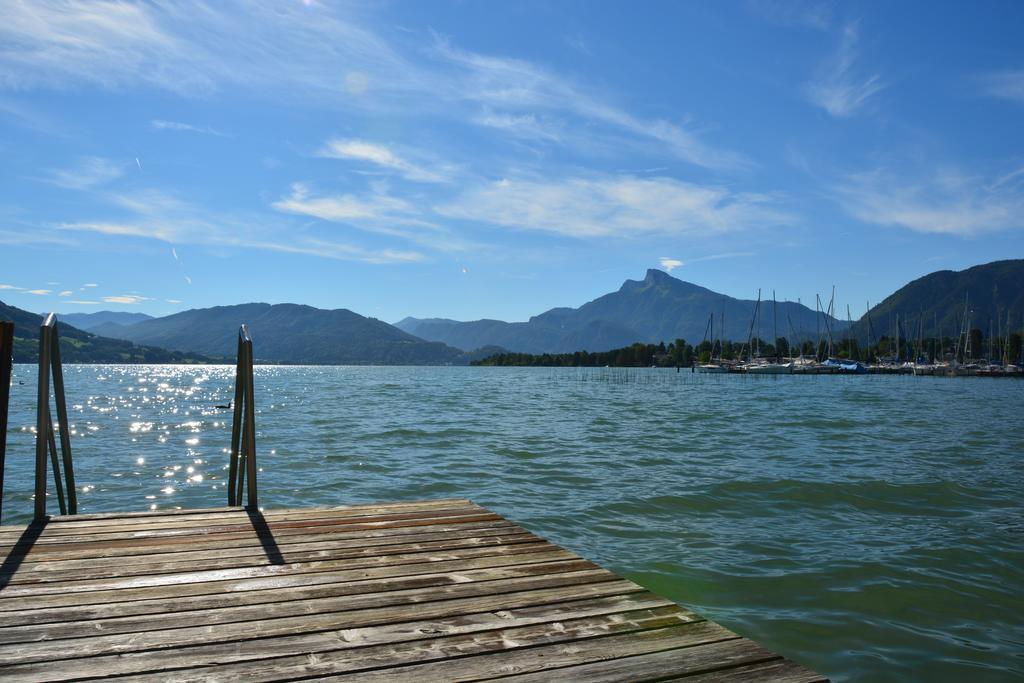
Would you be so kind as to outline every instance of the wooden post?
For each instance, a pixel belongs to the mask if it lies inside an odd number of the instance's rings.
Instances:
[[[0,520],[2,522],[3,492],[7,426],[8,426],[9,394],[13,368],[13,341],[14,323],[9,321],[0,321]]]
[[[238,467],[242,421],[243,388],[241,382],[243,358],[243,344],[241,336],[239,336],[236,357],[236,377],[233,407],[233,419],[229,463],[228,506],[239,506],[237,488],[239,467]]]
[[[246,393],[245,401],[246,421],[247,428],[244,432],[247,436],[246,459],[248,482],[247,492],[248,496],[247,502],[249,507],[256,508],[258,504],[257,499],[257,473],[255,443],[254,379],[252,342],[246,326],[242,325],[246,339],[246,365],[245,369],[246,375],[245,387]]]
[[[54,316],[51,312],[44,321],[40,329],[38,368],[37,415],[36,434],[36,447],[34,493],[34,516],[37,521],[43,519],[46,515],[46,468],[47,444],[49,428],[49,381],[50,355]]]

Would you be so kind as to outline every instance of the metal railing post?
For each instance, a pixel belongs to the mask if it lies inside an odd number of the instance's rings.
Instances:
[[[46,516],[46,457],[49,450],[55,484],[56,493],[61,514],[77,514],[77,505],[69,427],[59,346],[59,336],[55,314],[50,313],[44,320],[40,329],[39,362],[37,404],[34,517],[39,521]],[[58,458],[55,434],[50,406],[50,384],[51,372],[60,436],[64,480],[61,476],[61,462]]]
[[[47,444],[49,428],[49,377],[51,340],[53,327],[50,323],[54,316],[49,314],[40,329],[38,368],[36,441],[34,493],[34,515],[37,520],[44,518],[46,514],[46,468]]]
[[[14,323],[9,321],[0,321],[0,521],[2,521],[4,475],[5,465],[6,439],[8,422],[9,396],[13,370],[13,341]]]
[[[247,490],[247,505],[254,508],[257,504],[257,475],[255,445],[255,426],[253,362],[252,340],[247,327],[244,323],[239,330],[237,352],[234,409],[229,465],[228,502],[229,506],[237,506],[241,504],[243,490]]]

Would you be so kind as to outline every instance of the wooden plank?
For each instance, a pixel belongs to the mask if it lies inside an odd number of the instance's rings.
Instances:
[[[705,674],[668,679],[670,681],[684,681],[688,683],[828,683],[828,679],[813,671],[791,661],[782,659],[710,672]]]
[[[201,551],[208,552],[222,549],[247,547],[252,548],[265,546],[268,536],[252,530],[246,533],[213,535],[199,538],[188,544],[167,544],[159,540],[128,540],[112,542],[82,543],[72,547],[55,545],[31,547],[27,553],[18,553],[11,556],[26,564],[32,562],[87,558],[126,557]],[[275,542],[314,542],[330,540],[382,538],[388,536],[409,535],[502,527],[520,529],[506,520],[474,522],[457,521],[432,524],[421,524],[418,520],[414,523],[398,523],[379,528],[363,529],[348,527],[337,529],[319,527],[306,532],[302,529],[290,529],[273,532],[270,536]]]
[[[346,612],[343,622],[334,614],[263,619],[245,622],[149,631],[145,632],[85,637],[64,640],[0,646],[0,662],[11,664],[61,660],[105,654],[138,652],[157,648],[180,647],[196,642],[229,642],[242,639],[317,632],[337,629],[341,626],[352,628],[427,619],[436,619],[482,611],[499,610],[588,598],[643,592],[637,585],[625,580],[543,589],[380,608],[363,609]]]
[[[475,613],[421,621],[417,620],[376,626],[348,628],[320,632],[208,644],[198,641],[185,646],[125,655],[100,655],[86,658],[61,660],[59,667],[43,662],[4,666],[0,671],[3,680],[68,680],[77,678],[136,674],[204,667],[217,667],[218,671],[231,664],[260,661],[294,656],[298,652],[307,658],[318,658],[325,653],[363,652],[365,648],[446,636],[470,635],[505,629],[538,626],[555,632],[574,620],[605,616],[612,622],[623,620],[665,620],[668,624],[702,620],[664,599],[649,593],[639,593]]]
[[[24,596],[39,596],[56,593],[110,591],[157,586],[182,586],[186,584],[238,579],[288,575],[346,569],[367,569],[385,567],[402,572],[403,565],[420,565],[485,556],[539,554],[560,559],[578,559],[573,554],[545,541],[537,541],[532,543],[426,552],[336,560],[316,561],[278,565],[248,566],[183,573],[138,576],[132,577],[78,581],[74,580],[7,585],[0,594],[0,604],[8,598]],[[414,566],[410,571],[418,569]]]
[[[83,562],[88,566],[105,566],[126,563],[147,563],[198,558],[241,556],[258,556],[270,540],[282,550],[287,548],[312,550],[370,545],[387,545],[418,540],[438,540],[442,538],[458,538],[471,535],[516,534],[528,532],[508,522],[478,522],[464,524],[397,527],[353,533],[323,534],[254,534],[247,537],[226,540],[212,539],[185,546],[140,545],[135,548],[128,546],[91,546],[60,552],[19,554],[19,571],[28,570],[36,565],[60,563],[69,568],[72,562]]]
[[[536,672],[506,677],[508,681],[515,683],[538,683],[544,681],[584,680],[593,683],[618,683],[625,680],[637,682],[648,681],[660,681],[669,676],[687,676],[700,673],[716,672],[746,664],[778,660],[779,656],[746,639],[737,639],[693,647],[658,651],[620,658],[603,658],[598,661],[550,670],[544,670],[549,663],[541,663]]]
[[[503,593],[599,583],[609,581],[623,581],[603,568],[534,576],[506,577],[499,581],[481,581],[455,582],[428,587],[357,594],[327,595],[309,598],[296,594],[289,601],[227,606],[217,609],[198,609],[168,612],[156,621],[150,615],[134,616],[109,616],[84,620],[0,628],[0,647],[15,643],[28,643],[81,637],[95,634],[140,633],[148,631],[276,619],[297,616],[310,617],[366,608],[378,608],[493,595]],[[344,623],[344,615],[335,615],[338,623]]]
[[[159,524],[118,525],[95,530],[85,527],[66,528],[62,525],[46,525],[41,528],[41,533],[32,540],[32,544],[62,544],[95,541],[144,538],[162,538],[246,531],[253,530],[253,522],[249,517],[219,522],[205,519],[204,523],[167,525]],[[332,515],[308,519],[265,520],[267,529],[280,529],[324,526],[355,525],[368,523],[420,519],[444,519],[486,515],[492,518],[501,518],[495,514],[478,507],[470,507],[420,511],[386,512],[373,515]],[[10,548],[16,547],[25,529],[18,533],[7,533],[4,538]]]
[[[210,596],[248,591],[284,591],[294,587],[327,583],[401,577],[413,577],[438,573],[467,571],[473,569],[579,560],[577,556],[565,550],[538,553],[494,555],[447,561],[394,565],[350,570],[287,574],[253,578],[227,579],[178,585],[172,584],[77,592],[60,592],[41,595],[31,594],[0,601],[0,606],[15,610],[21,610],[96,604],[107,604],[111,602],[139,601],[201,595]]]
[[[395,670],[395,678],[402,677],[400,666],[540,646],[635,632],[682,626],[693,644],[737,637],[714,623],[703,621],[686,622],[684,615],[660,613],[656,610],[644,610],[499,629],[475,633],[321,652],[313,656],[305,655],[253,661],[173,672],[173,679],[179,683],[204,681],[213,678],[221,682],[252,683],[327,676],[342,673],[379,669]],[[127,680],[142,680],[143,677],[132,677]]]
[[[708,653],[738,658],[733,647],[735,643],[748,643],[732,633],[715,625],[710,626],[682,624],[658,629],[575,641],[568,645],[556,644],[519,649],[510,649],[474,656],[325,677],[320,680],[372,682],[402,680],[473,681],[500,677],[512,681],[557,680],[563,681],[606,680],[601,675],[608,669],[615,668],[620,677],[608,680],[642,681],[641,655],[671,651],[676,669],[682,660],[690,670],[699,671],[708,661]],[[777,657],[751,643],[757,654],[740,647],[747,661],[758,661],[754,657]],[[626,663],[624,667],[614,664],[618,662]]]
[[[89,561],[75,561],[74,566],[69,567],[56,563],[45,563],[19,568],[15,574],[0,574],[0,577],[7,577],[10,585],[17,585],[60,581],[111,578],[269,565],[294,564],[372,556],[382,557],[390,555],[451,550],[463,548],[545,542],[531,534],[524,532],[517,534],[505,534],[489,536],[476,534],[432,541],[409,542],[382,546],[370,544],[358,548],[346,543],[343,547],[309,551],[277,549],[272,557],[261,551],[252,551],[247,555],[212,556],[205,559],[167,560],[160,562],[127,562],[89,567]]]
[[[451,511],[491,512],[475,504],[466,502],[461,504],[449,504],[442,506],[428,504],[388,505],[354,507],[267,510],[251,514],[243,508],[226,508],[224,512],[183,516],[165,515],[142,516],[128,519],[116,518],[89,520],[71,516],[63,517],[65,521],[55,522],[50,518],[41,528],[45,535],[51,536],[87,533],[99,533],[122,530],[138,530],[168,528],[200,527],[209,524],[215,525],[244,524],[255,518],[261,518],[267,521],[290,521],[324,519],[340,519],[411,513],[447,513]],[[5,540],[19,535],[32,524],[21,526],[0,526],[0,538]]]
[[[344,574],[340,574],[341,581],[293,586],[287,590],[269,589],[186,597],[176,595],[171,598],[107,602],[75,606],[37,607],[16,611],[0,612],[0,628],[24,625],[65,622],[138,615],[161,615],[179,611],[210,610],[237,606],[372,593],[466,583],[473,581],[493,581],[507,578],[600,569],[597,565],[581,559],[473,569],[369,580],[344,581]]]
[[[225,512],[244,511],[244,507],[226,507],[196,508],[191,509],[124,512],[93,513],[73,515],[52,515],[48,518],[54,522],[90,522],[99,520],[125,518],[123,519],[150,518],[169,516],[215,515]],[[401,508],[411,506],[433,506],[444,507],[452,504],[456,506],[475,505],[471,500],[459,498],[434,499],[379,503],[363,503],[335,506],[315,506],[307,508],[291,508],[269,509],[264,512],[305,510],[312,511],[357,509],[371,507]]]

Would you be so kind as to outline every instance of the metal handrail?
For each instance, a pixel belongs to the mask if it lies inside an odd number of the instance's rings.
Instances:
[[[77,501],[71,450],[70,435],[65,397],[56,314],[50,313],[45,318],[40,329],[36,443],[35,482],[35,493],[34,504],[36,521],[46,517],[46,458],[48,449],[52,466],[56,492],[61,514],[77,514]],[[51,373],[56,408],[64,472],[64,483],[61,479],[61,464],[57,456],[56,442],[50,405],[50,385]]]
[[[247,325],[243,324],[239,328],[234,401],[234,409],[229,467],[228,506],[237,506],[241,504],[243,486],[247,483],[247,506],[254,509],[257,507],[257,475],[255,441],[255,425],[252,340]]]
[[[6,446],[6,440],[8,421],[9,398],[13,367],[13,341],[14,323],[10,321],[0,321],[0,521],[2,521],[2,509]]]

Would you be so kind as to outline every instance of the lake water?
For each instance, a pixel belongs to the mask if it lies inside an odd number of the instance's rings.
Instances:
[[[259,367],[255,370],[261,503],[266,508],[449,497],[469,497],[530,529],[837,680],[1001,681],[1024,678],[1024,381],[898,377],[753,377],[616,369],[339,367]],[[66,366],[65,374],[81,512],[223,506],[231,412],[217,409],[233,395],[233,368],[202,366]],[[15,366],[3,522],[25,521],[31,516],[35,367]]]

